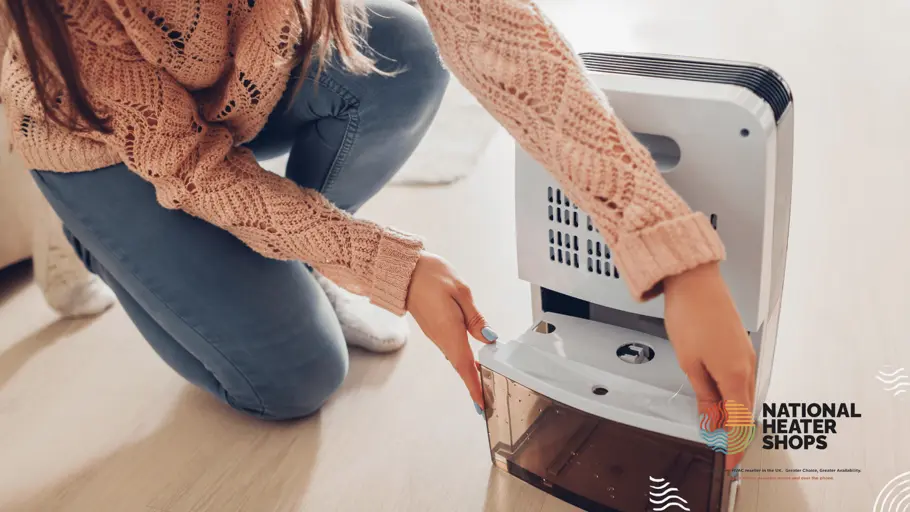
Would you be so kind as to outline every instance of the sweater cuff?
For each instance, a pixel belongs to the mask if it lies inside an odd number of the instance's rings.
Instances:
[[[415,237],[392,229],[386,229],[381,236],[376,256],[373,263],[370,299],[372,303],[397,315],[403,315],[406,311],[406,304],[408,291],[412,274],[419,258],[423,245],[421,241]]]
[[[621,237],[615,247],[614,254],[623,277],[635,299],[639,301],[646,301],[662,293],[662,281],[668,277],[680,274],[704,264],[720,261],[725,258],[725,251],[719,236],[703,213],[694,213],[682,217],[664,222],[636,233],[628,234]]]

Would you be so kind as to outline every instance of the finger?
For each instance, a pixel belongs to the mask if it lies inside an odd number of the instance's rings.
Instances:
[[[757,369],[756,367],[757,363],[756,358],[753,352],[750,363],[751,367],[751,374],[752,376],[749,380],[749,386],[748,397],[750,405],[750,410],[754,411],[756,405],[761,405],[756,403],[756,389],[757,379],[756,375]]]
[[[454,324],[446,329],[446,333],[437,337],[434,341],[438,346],[443,347],[444,355],[466,386],[473,402],[482,408],[483,406],[482,390],[479,373],[473,353],[468,342],[467,333],[460,324]]]
[[[468,342],[466,331],[462,328],[460,331],[460,338],[456,343],[448,346],[453,347],[452,352],[449,357],[452,365],[466,386],[474,403],[483,408],[484,403],[480,376],[476,364],[473,353]],[[457,341],[453,339],[452,342]]]
[[[468,390],[473,402],[483,410],[484,404],[480,375],[475,369],[473,357],[467,358],[463,358],[454,364],[455,369],[465,384]]]
[[[716,383],[721,395],[725,401],[732,401],[745,407],[751,413],[753,411],[754,395],[754,373],[750,368],[746,367],[741,369],[733,368],[726,368],[713,372]]]
[[[463,284],[459,284],[454,294],[454,298],[462,312],[465,320],[465,329],[477,340],[487,344],[495,342],[499,336],[488,325],[484,317],[478,310],[475,304],[469,287]]]
[[[476,369],[474,355],[468,340],[465,322],[457,303],[453,298],[452,308],[457,311],[446,323],[440,334],[440,339],[436,340],[437,344],[444,352],[448,360],[465,384],[474,403],[483,409],[482,389],[479,374]]]
[[[721,401],[722,397],[716,385],[710,375],[700,362],[688,366],[685,371],[688,378],[696,395],[699,415],[710,415],[716,412]],[[719,425],[713,424],[709,426],[713,430],[720,427]]]
[[[725,469],[728,471],[732,471],[737,468],[745,456],[745,452],[740,452],[733,454],[728,454],[725,458]]]
[[[741,370],[728,370],[724,372],[719,372],[716,378],[718,387],[724,399],[728,411],[727,418],[731,449],[734,453],[728,455],[726,459],[726,470],[733,470],[742,460],[745,454],[745,450],[751,441],[750,436],[754,437],[754,420],[752,416],[754,399],[754,373],[748,368]],[[733,450],[733,445],[737,445],[737,449]]]
[[[726,411],[722,396],[715,382],[702,364],[698,363],[687,369],[687,375],[696,394],[700,419],[700,428],[708,432],[714,432],[725,427],[724,422]],[[742,452],[732,454],[725,454],[725,465],[727,470],[733,470],[742,460]]]

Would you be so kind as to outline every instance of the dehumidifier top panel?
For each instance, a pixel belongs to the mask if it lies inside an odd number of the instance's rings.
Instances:
[[[483,347],[479,354],[479,361],[481,365],[551,399],[596,416],[677,438],[697,442],[701,441],[695,394],[682,370],[668,341],[627,329],[553,313],[543,313],[539,324],[513,340]]]
[[[588,70],[599,72],[714,83],[733,85],[744,87],[766,102],[772,109],[778,122],[793,101],[792,94],[786,83],[776,72],[763,66],[738,64],[729,62],[687,59],[683,60],[676,58],[652,55],[626,54],[582,53],[580,57]]]

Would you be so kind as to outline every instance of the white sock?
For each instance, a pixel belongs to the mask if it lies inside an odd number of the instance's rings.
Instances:
[[[34,219],[33,246],[33,263],[35,280],[42,291],[47,303],[62,316],[67,317],[89,316],[98,314],[110,308],[116,301],[116,297],[111,289],[98,277],[87,270],[64,236],[61,223],[48,204],[43,211],[37,212]]]
[[[351,293],[314,271],[313,275],[325,292],[337,315],[346,341],[348,345],[355,346],[374,352],[390,352],[398,350],[406,344],[408,333],[407,320],[370,303],[368,298]]]

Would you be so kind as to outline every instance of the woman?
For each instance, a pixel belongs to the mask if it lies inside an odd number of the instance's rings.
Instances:
[[[703,214],[693,213],[660,177],[650,156],[613,115],[604,97],[585,77],[570,48],[530,0],[423,0],[423,15],[400,0],[366,0],[366,12],[342,7],[340,0],[312,0],[302,7],[294,0],[6,0],[6,16],[15,32],[3,62],[2,97],[8,105],[16,149],[24,155],[87,267],[109,284],[144,337],[175,371],[237,409],[269,420],[303,417],[316,411],[342,382],[348,365],[345,341],[376,350],[395,349],[403,343],[399,316],[408,311],[454,366],[477,405],[483,400],[467,334],[489,343],[497,339],[452,269],[411,235],[350,216],[401,167],[425,133],[440,102],[448,75],[437,61],[437,49],[453,73],[537,160],[553,173],[574,202],[595,218],[633,295],[643,301],[664,293],[669,336],[703,408],[725,398],[752,406],[755,356],[717,266],[724,254],[721,242]],[[262,170],[256,161],[290,151],[286,179]],[[356,301],[356,294],[391,313],[383,317],[374,306]]]

